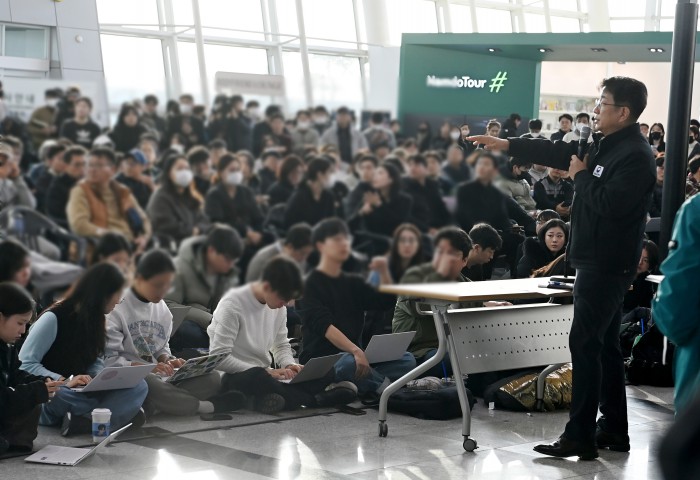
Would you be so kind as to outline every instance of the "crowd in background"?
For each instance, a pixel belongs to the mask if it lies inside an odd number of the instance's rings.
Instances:
[[[225,392],[209,377],[176,392],[151,379],[122,399],[109,398],[125,423],[136,414],[148,393],[152,411],[184,414],[241,408],[240,392],[264,397],[258,408],[269,411],[350,399],[348,392],[377,394],[392,380],[435,353],[435,331],[419,332],[406,356],[384,370],[372,368],[358,351],[373,334],[415,329],[419,321],[403,299],[378,294],[372,287],[390,282],[477,281],[568,273],[565,258],[574,185],[565,171],[524,163],[501,152],[483,150],[466,139],[483,127],[444,123],[436,129],[425,121],[409,136],[396,119],[388,122],[383,114],[375,112],[361,130],[354,112],[342,106],[333,112],[322,106],[286,115],[278,105],[261,106],[240,96],[217,96],[211,109],[196,104],[191,94],[167,102],[163,111],[154,95],[122,106],[114,126],[104,131],[91,118],[92,102],[75,89],[45,91],[45,105],[34,111],[26,124],[8,115],[0,125],[0,227],[5,237],[0,245],[0,282],[14,282],[30,290],[38,314],[47,306],[19,356],[32,374],[61,382],[72,373],[98,373],[102,355],[112,352],[114,364],[131,364],[143,356],[128,316],[137,311],[150,326],[149,357],[166,374],[195,348],[225,351],[234,342],[246,354],[225,366]],[[336,369],[336,398],[318,397],[328,383],[301,391],[260,390],[271,350],[276,362],[268,376],[293,376],[297,372],[287,337],[302,337],[301,361],[342,351],[349,355]],[[652,294],[643,279],[659,265],[654,241],[647,240],[639,262],[637,282],[624,304],[627,311],[650,306]],[[285,317],[270,317],[266,330],[242,341],[225,319],[259,315],[258,305],[267,304],[272,312],[288,303]],[[660,216],[665,151],[663,125],[639,125],[657,157],[657,187],[649,216]],[[506,137],[519,135],[543,141],[541,120],[530,120],[526,127],[515,113],[502,123],[494,119],[485,126],[486,135]],[[700,149],[698,123],[694,121],[689,133],[688,197],[700,190]],[[578,141],[589,114],[562,115],[551,141]],[[88,328],[90,314],[80,310],[89,297],[95,301],[93,311],[110,313],[107,331]],[[57,225],[30,245],[25,241],[37,220],[30,211]],[[76,317],[87,329],[68,342],[62,321]],[[81,357],[68,365],[62,358],[79,341],[92,345]],[[66,412],[42,410],[41,421],[55,425]],[[172,333],[172,311],[188,307],[182,324]],[[162,399],[178,397],[174,411]],[[355,371],[364,379],[351,388]],[[29,301],[10,289],[20,303]]]

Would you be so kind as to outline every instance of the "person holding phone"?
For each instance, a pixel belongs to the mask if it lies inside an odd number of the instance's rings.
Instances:
[[[601,83],[601,95],[594,110],[594,141],[584,158],[577,157],[578,143],[553,142],[516,138],[500,139],[484,136],[470,137],[472,142],[485,144],[486,148],[506,151],[520,159],[567,171],[575,184],[576,195],[571,207],[571,239],[567,251],[571,266],[577,270],[574,288],[574,317],[570,332],[569,342],[574,372],[572,402],[569,421],[563,434],[552,444],[535,446],[535,451],[545,455],[560,457],[577,456],[585,461],[598,458],[598,448],[627,452],[630,448],[627,416],[624,361],[621,352],[619,335],[624,297],[637,273],[647,217],[655,182],[655,168],[653,156],[647,140],[641,133],[637,121],[647,105],[647,88],[641,81],[627,77],[609,77]],[[599,408],[603,416],[596,421]]]
[[[15,344],[22,337],[29,323],[34,317],[35,303],[30,294],[15,282],[1,282],[0,288],[0,456],[10,450],[30,452],[38,432],[39,417],[42,410],[41,406],[51,400],[63,382],[46,377],[30,374],[20,369],[21,365]]]

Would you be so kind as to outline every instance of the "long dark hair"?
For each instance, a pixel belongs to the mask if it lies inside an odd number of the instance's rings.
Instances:
[[[57,316],[62,315],[69,317],[72,327],[71,342],[70,349],[88,365],[104,353],[106,332],[105,323],[105,308],[110,298],[125,287],[125,278],[117,266],[109,262],[105,262],[90,267],[71,288],[65,297],[54,304],[47,310],[55,312]]]
[[[4,317],[8,317],[19,314],[24,314],[35,311],[35,303],[30,294],[24,288],[17,284],[12,282],[0,282],[0,312]]]
[[[424,262],[423,238],[421,232],[415,225],[408,223],[403,223],[396,228],[393,235],[392,244],[389,256],[389,267],[393,277],[394,282],[398,283],[405,272],[409,268]],[[416,253],[410,260],[404,270],[399,253],[399,241],[401,234],[405,231],[409,231],[415,235],[418,243],[418,248]]]
[[[566,247],[568,243],[569,233],[569,226],[563,221],[559,219],[554,218],[546,222],[542,227],[538,233],[537,236],[540,243],[545,250],[547,250],[545,239],[548,231],[554,228],[560,228],[564,233],[565,238],[562,247],[559,251],[558,254],[564,253]]]
[[[378,168],[384,169],[388,174],[392,181],[389,191],[389,198],[384,200],[393,200],[398,196],[401,189],[401,174],[395,166],[390,163],[384,162]]]
[[[129,103],[123,104],[119,113],[117,122],[115,128],[123,129],[126,128],[136,128],[134,127],[130,127],[125,124],[124,120],[126,116],[130,113],[134,113],[140,119],[139,113],[136,107]]]
[[[0,282],[8,281],[12,281],[13,277],[24,267],[25,260],[29,256],[29,252],[24,246],[13,240],[7,240],[0,242]]]
[[[186,155],[180,154],[175,154],[167,157],[165,159],[162,166],[162,170],[160,178],[161,188],[163,188],[174,196],[180,196],[175,185],[170,177],[170,174],[177,161],[181,159],[188,163]],[[190,207],[196,209],[201,207],[203,203],[203,200],[196,188],[194,180],[185,188],[182,194],[186,204]]]

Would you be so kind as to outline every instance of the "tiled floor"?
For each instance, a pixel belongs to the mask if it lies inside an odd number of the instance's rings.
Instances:
[[[480,445],[474,453],[465,453],[462,448],[460,419],[444,422],[420,420],[390,413],[388,438],[378,438],[377,433],[376,411],[370,410],[363,416],[353,416],[341,413],[303,412],[277,418],[247,412],[236,415],[232,421],[206,423],[193,418],[158,417],[141,432],[135,432],[107,450],[75,467],[65,467],[24,464],[21,458],[0,461],[0,478],[13,480],[62,479],[156,480],[293,479],[389,479],[394,480],[451,479],[568,479],[577,480],[660,479],[655,452],[661,434],[673,420],[671,389],[628,387],[630,433],[633,450],[627,454],[603,451],[597,461],[586,462],[544,458],[531,451],[535,444],[556,438],[562,431],[567,418],[567,412],[529,414],[488,410],[480,403],[473,410],[472,435]],[[77,445],[89,442],[89,437],[64,439],[51,429],[42,429],[36,445],[53,444]],[[305,418],[294,418],[305,414],[315,415]]]

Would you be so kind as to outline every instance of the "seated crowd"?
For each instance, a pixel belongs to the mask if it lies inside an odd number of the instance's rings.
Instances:
[[[419,124],[416,138],[405,137],[397,120],[385,127],[382,114],[373,114],[366,130],[357,130],[352,112],[342,106],[332,116],[324,106],[298,112],[293,119],[285,119],[280,108],[271,104],[260,118],[258,102],[218,95],[208,117],[189,94],[168,103],[166,117],[159,116],[156,96],[122,106],[115,128],[103,132],[90,116],[93,103],[76,89],[46,91],[46,105],[34,112],[22,135],[0,138],[0,407],[0,450],[31,448],[39,424],[59,427],[63,435],[88,432],[93,408],[110,408],[114,428],[130,423],[139,425],[159,413],[188,416],[252,408],[264,412],[343,405],[358,398],[375,402],[387,385],[437,353],[437,335],[432,318],[418,315],[413,299],[379,293],[377,286],[391,283],[464,282],[565,273],[569,212],[575,189],[566,171],[525,164],[500,152],[484,151],[466,141],[471,126],[443,124],[434,138],[426,121]],[[86,384],[106,366],[153,365],[153,370],[134,388],[82,394],[70,389]],[[373,334],[416,331],[407,353],[394,361],[371,364],[363,351]],[[625,310],[649,306],[652,293],[643,279],[658,266],[656,245],[646,240],[634,289],[625,300]],[[187,360],[203,353],[228,355],[215,372],[174,383],[163,381]],[[288,384],[311,359],[339,354],[334,366],[324,378]],[[26,249],[27,207],[57,226]],[[576,141],[589,116],[580,113],[575,119],[563,114],[553,141]],[[657,152],[657,184],[663,183],[663,125],[652,126],[649,146]],[[487,135],[514,135],[521,121],[514,113],[502,129],[497,120],[486,124]],[[699,190],[700,150],[692,149],[687,195]],[[525,138],[540,138],[542,121],[530,120]],[[448,361],[428,375],[451,374]],[[690,143],[697,146],[698,128],[691,126]],[[501,306],[506,301],[461,307]],[[650,213],[660,206],[660,188]]]

